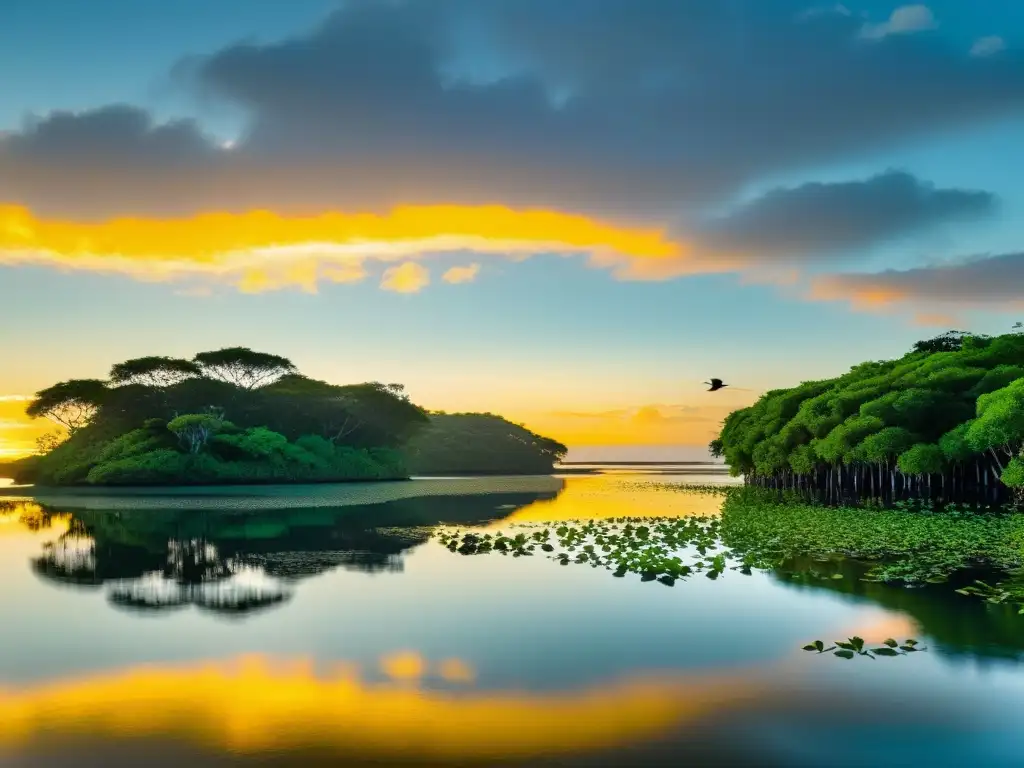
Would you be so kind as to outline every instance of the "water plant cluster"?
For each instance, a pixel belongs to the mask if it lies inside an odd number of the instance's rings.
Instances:
[[[554,525],[520,524],[514,526],[510,536],[500,531],[494,534],[443,528],[434,535],[450,551],[465,555],[475,555],[496,552],[516,557],[533,555],[538,549],[562,565],[583,564],[612,571],[614,576],[622,577],[629,573],[639,574],[642,581],[658,581],[670,587],[679,579],[701,572],[710,578],[716,578],[727,568],[727,552],[721,551],[718,531],[721,522],[718,518],[702,516],[675,519],[662,517],[625,517],[599,521],[567,521]]]
[[[806,502],[797,494],[783,494],[752,487],[727,489],[719,516],[632,518],[515,525],[508,533],[440,528],[434,535],[451,552],[467,555],[498,553],[519,557],[541,553],[563,565],[578,564],[602,567],[620,577],[629,573],[670,586],[699,572],[714,580],[730,569],[747,575],[754,569],[776,571],[805,560],[801,578],[831,580],[848,578],[909,586],[946,583],[972,571],[985,571],[989,580],[958,590],[961,594],[981,597],[989,602],[1016,606],[1024,615],[1024,515],[961,504],[906,504],[898,508],[835,507]],[[854,574],[840,566],[852,562],[861,565]],[[686,486],[674,486],[680,492],[690,492]]]
[[[752,406],[730,413],[719,436],[710,446],[713,455],[724,457],[732,472],[753,485],[814,491],[834,500],[854,496],[973,498],[978,497],[1006,499],[1024,492],[1024,334],[1016,332],[992,338],[953,332],[920,344],[898,360],[864,362],[835,379],[805,382],[793,388],[768,391]]]
[[[877,656],[890,657],[901,656],[928,649],[918,646],[920,642],[915,639],[907,639],[901,644],[893,638],[889,638],[883,641],[880,647],[866,649],[864,639],[858,636],[854,636],[845,641],[834,641],[833,645],[826,648],[822,640],[816,640],[809,644],[803,646],[803,650],[820,654],[831,652],[837,657],[849,660],[859,657],[864,657],[873,659]]]
[[[838,507],[809,503],[796,494],[778,494],[744,487],[726,496],[722,506],[722,534],[729,546],[754,555],[759,567],[773,568],[790,559],[807,556],[824,561],[837,555],[862,561],[870,565],[862,579],[915,585],[946,582],[955,574],[973,569],[989,569],[1005,574],[1008,581],[1024,567],[1024,515],[965,504],[930,505],[922,502],[889,508]]]

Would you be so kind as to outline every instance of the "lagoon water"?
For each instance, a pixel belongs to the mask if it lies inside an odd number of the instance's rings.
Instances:
[[[722,476],[617,467],[613,473],[551,477],[422,479],[390,484],[133,493],[64,492],[31,496],[31,489],[7,489],[0,504],[0,766],[171,766],[424,764],[477,765],[1024,766],[1024,616],[1008,619],[947,591],[797,581],[780,573],[726,571],[714,581],[698,573],[671,586],[572,563],[564,568],[547,556],[460,555],[430,536],[438,523],[512,533],[520,525],[594,518],[715,515],[720,497],[667,491],[656,484],[730,482]],[[903,657],[847,660],[800,650],[808,641],[855,636],[876,644],[889,637],[916,638],[928,650]]]

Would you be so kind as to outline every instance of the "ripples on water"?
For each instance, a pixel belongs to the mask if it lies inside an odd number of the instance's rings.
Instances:
[[[486,530],[567,520],[714,515],[721,499],[658,489],[653,482],[728,483],[722,475],[638,473],[627,468],[608,474],[550,477],[428,480],[372,485],[118,493],[57,493],[31,500],[7,499],[0,520],[0,759],[23,765],[296,765],[412,762],[448,764],[887,766],[891,764],[1022,766],[1024,616],[1016,634],[975,602],[941,599],[927,590],[795,583],[779,574],[725,571],[719,579],[690,578],[672,588],[583,566],[560,567],[547,557],[459,556],[431,538],[438,523]],[[928,651],[903,658],[848,662],[799,650],[809,639],[855,636],[877,643],[890,636],[919,638]]]

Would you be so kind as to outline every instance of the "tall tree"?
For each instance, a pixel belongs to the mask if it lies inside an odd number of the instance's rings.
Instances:
[[[197,363],[187,360],[161,356],[149,356],[129,360],[116,364],[111,368],[110,375],[111,382],[118,385],[135,384],[153,387],[173,386],[187,379],[194,378],[202,375],[202,371]]]
[[[67,429],[72,436],[90,423],[101,405],[108,391],[104,381],[93,379],[65,381],[39,391],[26,410],[27,415],[33,418],[45,417]]]
[[[271,354],[258,352],[245,347],[233,347],[214,351],[198,353],[192,360],[198,365],[204,375],[250,390],[267,385],[288,374],[293,374],[297,372],[295,365],[287,358]]]

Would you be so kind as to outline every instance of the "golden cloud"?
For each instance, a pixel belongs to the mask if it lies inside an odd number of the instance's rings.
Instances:
[[[686,262],[686,250],[658,229],[620,226],[581,215],[547,210],[515,209],[496,205],[474,206],[447,205],[397,206],[386,214],[331,212],[313,216],[286,217],[265,210],[242,213],[207,213],[180,219],[117,218],[99,222],[79,222],[36,218],[27,207],[0,204],[0,266],[39,265],[65,270],[80,270],[120,274],[146,281],[202,279],[233,285],[245,292],[255,293],[289,287],[315,292],[320,281],[348,283],[364,279],[366,260],[398,262],[444,252],[470,252],[525,258],[541,252],[591,255],[593,265],[618,268],[625,276],[632,261]],[[449,282],[466,282],[474,278],[480,265],[451,268],[444,277]],[[417,271],[408,266],[402,274],[410,277]]]
[[[380,661],[381,670],[389,677],[397,681],[417,681],[424,676],[426,669],[426,663],[420,655],[414,652],[400,652],[392,655],[383,657]]]
[[[459,266],[453,267],[447,270],[441,278],[446,282],[456,284],[468,282],[472,282],[476,277],[480,270],[480,266],[477,262],[466,266]]]
[[[399,265],[386,269],[382,277],[380,287],[385,290],[401,293],[416,293],[429,284],[430,280],[429,271],[419,263],[408,261]]]
[[[823,276],[813,281],[809,294],[810,300],[829,301],[847,300],[855,309],[866,310],[884,310],[911,297],[907,292],[898,288],[872,284],[868,282],[858,285],[849,285],[840,276]]]

